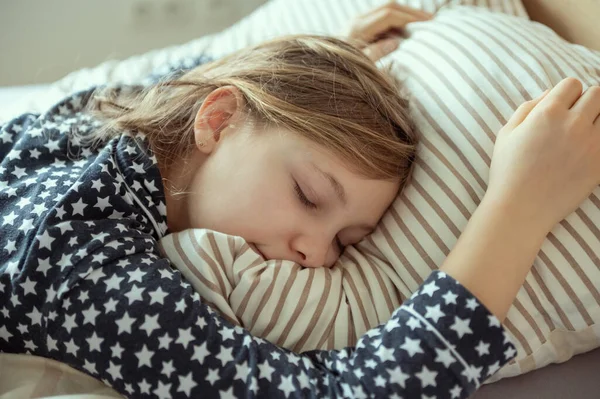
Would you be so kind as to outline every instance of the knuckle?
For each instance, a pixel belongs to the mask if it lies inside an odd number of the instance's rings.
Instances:
[[[558,114],[560,109],[561,103],[558,101],[554,99],[548,99],[550,100],[544,103],[539,106],[540,112],[547,117],[552,117]]]
[[[382,12],[382,18],[387,19],[392,17],[394,13],[394,10],[390,7],[386,7]]]

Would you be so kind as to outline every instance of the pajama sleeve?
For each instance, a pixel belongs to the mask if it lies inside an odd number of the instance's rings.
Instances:
[[[157,250],[157,244],[151,236],[116,220],[101,220],[92,222],[74,221],[61,223],[39,234],[32,246],[37,249],[36,268],[4,271],[0,295],[0,348],[5,352],[30,353],[59,360],[100,379],[128,397],[182,398],[187,397],[411,397],[466,398],[487,378],[515,355],[515,350],[497,319],[460,284],[442,272],[435,271],[411,298],[392,314],[390,321],[371,330],[360,339],[355,347],[336,351],[314,351],[298,354],[282,349],[227,322],[216,314]]]

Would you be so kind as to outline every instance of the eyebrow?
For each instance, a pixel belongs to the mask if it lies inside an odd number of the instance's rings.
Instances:
[[[316,164],[312,163],[312,167],[328,180],[336,194],[336,195],[343,205],[347,204],[346,194],[343,187],[335,177],[328,173],[318,168]]]

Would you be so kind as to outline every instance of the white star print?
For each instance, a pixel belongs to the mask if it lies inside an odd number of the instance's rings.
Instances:
[[[198,384],[193,380],[192,373],[193,372],[189,372],[186,376],[178,376],[179,382],[179,387],[177,391],[178,392],[184,392],[187,397],[191,394],[191,390]]]
[[[460,398],[461,392],[462,392],[462,388],[458,385],[455,385],[453,389],[450,392],[450,393],[452,396],[452,398]]]
[[[75,321],[75,314],[71,315],[66,315],[65,317],[65,321],[63,325],[64,328],[67,329],[68,332],[71,333],[72,328],[77,326],[77,324]]]
[[[278,389],[282,390],[284,394],[284,397],[288,397],[290,393],[295,391],[295,388],[293,384],[293,376],[291,375],[286,377],[282,376],[281,377],[281,382],[278,387]]]
[[[77,356],[77,351],[79,350],[79,346],[75,344],[75,342],[73,338],[71,338],[71,340],[65,343],[65,345],[67,352],[68,352],[76,356]]]
[[[403,349],[408,352],[409,356],[413,358],[416,353],[423,353],[423,351],[420,345],[421,345],[421,341],[418,339],[412,339],[408,337],[406,337],[404,343],[399,348]]]
[[[26,206],[30,204],[31,204],[31,200],[27,197],[24,197],[19,200],[16,205],[20,207],[21,209]]]
[[[441,311],[440,304],[436,304],[435,306],[427,306],[425,307],[426,311],[425,317],[433,320],[435,324],[439,322],[437,321],[442,317],[446,315]]]
[[[234,360],[233,353],[233,348],[221,348],[219,354],[215,356],[216,358],[220,360],[222,365],[225,366],[230,362]]]
[[[142,295],[144,291],[144,288],[138,287],[137,285],[133,285],[130,291],[124,295],[129,299],[129,305],[133,304],[136,301],[143,301],[143,299]]]
[[[48,351],[57,350],[58,350],[57,341],[52,338],[49,336],[48,335],[47,343]],[[0,328],[0,337],[2,337],[1,330]]]
[[[187,349],[187,346],[188,348],[190,342],[194,340],[194,337],[191,332],[191,328],[186,328],[188,329],[179,329],[179,335],[175,342],[183,345],[183,347]]]
[[[129,282],[137,282],[142,283],[142,278],[144,277],[145,273],[146,272],[142,272],[140,269],[136,269],[133,271],[129,271],[128,274],[129,278]]]
[[[93,206],[97,208],[98,208],[102,211],[108,207],[111,207],[110,201],[110,197],[108,196],[104,198],[98,197],[97,203]]]
[[[393,349],[388,348],[383,345],[381,345],[377,351],[376,350],[375,356],[379,357],[381,362],[389,361],[394,362],[395,358],[393,354]]]
[[[456,316],[455,315],[454,322],[450,327],[450,329],[455,330],[458,335],[459,339],[460,338],[467,334],[472,334],[473,332],[469,326],[470,322],[470,319],[464,319],[460,318]]]
[[[116,305],[119,303],[114,298],[110,298],[104,306],[105,308],[106,313],[112,312],[116,312]]]
[[[101,343],[105,340],[102,338],[98,337],[98,336],[94,330],[91,337],[87,339],[88,344],[90,349],[88,350],[91,352],[96,351],[101,352]]]
[[[467,378],[470,381],[475,382],[478,386],[479,384],[479,380],[483,367],[468,366],[465,370],[463,370],[461,374]]]
[[[417,373],[415,373],[415,376],[421,380],[421,383],[422,387],[430,386],[430,385],[435,387],[436,386],[436,382],[435,380],[438,373],[434,371],[430,370],[424,365],[422,368],[421,372]]]
[[[34,325],[41,325],[42,318],[42,314],[35,308],[33,308],[32,312],[28,313],[27,315],[31,320],[31,324]]]
[[[27,169],[23,168],[15,167],[14,171],[10,174],[15,175],[17,179],[20,179],[22,177],[27,175],[28,174],[24,171]]]
[[[149,294],[151,298],[150,304],[157,303],[161,304],[162,306],[164,303],[164,298],[168,295],[167,293],[163,291],[161,287],[157,287],[159,288],[153,292],[150,292]]]
[[[32,281],[28,276],[25,281],[21,285],[24,291],[24,295],[33,294],[35,294],[35,288],[36,282]]]
[[[471,298],[466,301],[466,308],[467,308],[471,310],[475,310],[477,307],[478,306],[477,301],[475,298]]]
[[[437,349],[436,347],[435,352],[436,350],[436,356],[435,361],[443,364],[445,368],[448,368],[451,364],[455,362],[455,360],[451,353],[452,352],[448,349],[443,350],[441,349]]]
[[[432,297],[433,295],[439,288],[435,283],[436,282],[432,281],[430,283],[423,285],[421,290],[421,294],[426,294]]]
[[[109,364],[108,372],[114,380],[117,380],[121,375],[121,365],[118,365],[110,361]]]
[[[398,384],[400,387],[405,388],[405,383],[408,378],[411,376],[403,372],[400,366],[398,366],[393,369],[386,369],[386,370],[390,376],[390,383],[394,384]]]
[[[135,162],[133,162],[133,165],[129,167],[134,170],[135,173],[144,174],[145,174],[145,171],[143,163],[141,164],[139,164]]]
[[[96,310],[94,305],[91,306],[91,307],[86,310],[82,312],[84,317],[83,325],[84,324],[90,323],[94,325],[97,317],[101,312]]]
[[[153,357],[154,353],[153,351],[148,350],[147,345],[144,344],[141,350],[135,353],[135,354],[138,359],[138,368],[147,365],[148,367],[152,367],[151,358]]]
[[[176,370],[173,365],[173,360],[168,361],[170,362],[163,362],[162,371],[163,375],[170,377],[175,370],[176,372]]]
[[[488,371],[488,376],[491,376],[497,372],[500,368],[500,364],[497,360],[496,362],[489,366]]]
[[[259,372],[259,378],[264,378],[270,381],[272,377],[272,373],[276,370],[272,367],[271,367],[267,361],[266,361],[258,366]]]
[[[516,353],[515,349],[513,347],[509,347],[509,348],[505,350],[504,355],[506,359],[507,360],[508,360],[514,357]]]
[[[210,353],[207,348],[207,343],[205,342],[199,346],[194,346],[194,355],[193,355],[191,360],[196,360],[201,364],[203,364],[205,360],[206,356],[208,356]]]
[[[152,387],[151,385],[147,383],[145,379],[144,378],[140,384],[139,383],[140,392],[143,393],[149,394]]]
[[[33,228],[33,223],[34,219],[30,219],[32,218],[28,219],[24,219],[20,227],[18,228],[25,234],[23,235],[28,235],[29,231],[31,231]]]
[[[80,199],[80,200],[72,204],[73,211],[73,215],[79,214],[83,216],[84,214],[84,210],[88,205],[84,203],[82,199]]]
[[[106,285],[106,291],[107,293],[114,289],[115,290],[120,291],[120,287],[121,281],[125,278],[119,277],[115,274],[116,275],[112,275],[110,279],[105,280],[104,282]]]
[[[173,340],[169,335],[169,334],[165,332],[165,333],[162,337],[158,338],[159,342],[159,349],[164,349],[168,350],[170,345],[170,344]]]
[[[49,235],[47,230],[36,238],[38,239],[38,240],[40,244],[40,249],[45,248],[49,248],[47,249],[52,250],[52,243],[55,239]]]
[[[484,343],[483,341],[479,341],[479,343],[477,347],[475,348],[478,353],[479,356],[482,356],[486,354],[489,354],[489,350],[490,344],[488,343]]]
[[[216,381],[220,380],[219,374],[218,373],[218,369],[210,369],[206,378],[206,382],[207,380],[212,386]]]
[[[158,322],[158,315],[153,316],[145,315],[145,320],[143,324],[140,327],[141,330],[145,330],[147,335],[149,336],[153,333],[152,332],[160,328],[160,326]]]
[[[229,339],[234,339],[234,330],[226,327],[224,327],[222,331],[222,340],[225,341]]]
[[[115,323],[118,325],[118,333],[127,332],[131,334],[131,328],[136,319],[131,318],[127,312],[125,312],[123,317]]]
[[[125,350],[119,345],[121,344],[117,343],[115,345],[111,347],[111,351],[112,357],[119,358],[121,358],[122,354],[122,352]]]

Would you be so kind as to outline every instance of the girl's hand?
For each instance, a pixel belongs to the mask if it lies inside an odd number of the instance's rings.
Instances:
[[[574,78],[567,78],[537,98],[522,104],[497,136],[491,164],[488,189],[485,195],[495,203],[504,205],[508,204],[533,223],[538,223],[549,232],[558,223],[578,208],[581,204],[600,183],[600,86],[591,86],[582,96],[582,84]]]
[[[399,42],[398,37],[404,28],[408,23],[428,20],[432,18],[432,14],[422,11],[399,5],[394,2],[390,2],[355,18],[348,30],[350,32],[345,36],[352,40],[357,40],[364,43],[363,51],[371,60],[376,61],[395,50],[398,46]]]

